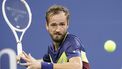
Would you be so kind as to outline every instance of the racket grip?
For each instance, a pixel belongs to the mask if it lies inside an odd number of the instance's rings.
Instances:
[[[22,53],[22,44],[23,43],[19,42],[17,44],[17,55],[23,54]]]
[[[17,51],[18,55],[22,54],[23,50],[22,49],[22,44],[23,43],[19,42],[17,44]],[[27,62],[23,59],[21,58],[20,57],[19,64],[21,65]],[[22,56],[24,56],[23,54]]]

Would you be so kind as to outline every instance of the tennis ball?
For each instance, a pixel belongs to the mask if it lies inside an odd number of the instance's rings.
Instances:
[[[112,40],[107,40],[104,44],[104,48],[106,51],[111,53],[115,51],[116,49],[116,43]]]

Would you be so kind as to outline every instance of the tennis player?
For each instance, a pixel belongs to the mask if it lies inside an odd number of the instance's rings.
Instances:
[[[62,6],[56,5],[54,5],[50,7],[46,13],[46,28],[50,35],[52,39],[52,44],[51,44],[48,46],[48,50],[47,54],[45,54],[43,58],[43,62],[38,60],[37,60],[30,55],[27,55],[27,54],[23,52],[23,54],[26,56],[21,58],[24,59],[27,63],[23,65],[28,67],[26,68],[29,69],[90,69],[89,63],[87,59],[85,50],[80,40],[77,36],[71,34],[67,32],[69,25],[69,13],[68,9]]]

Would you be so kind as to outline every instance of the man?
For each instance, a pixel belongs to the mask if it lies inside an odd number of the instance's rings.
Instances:
[[[73,35],[68,33],[67,30],[69,26],[69,14],[68,9],[67,9],[64,7],[56,5],[55,5],[51,7],[50,7],[46,13],[46,28],[49,33],[51,37],[53,42],[51,43],[53,44],[49,45],[48,49],[48,53],[43,57],[43,61],[45,62],[41,62],[38,60],[34,59],[31,55],[27,55],[27,54],[23,52],[23,54],[26,56],[21,58],[24,59],[27,63],[23,65],[28,67],[26,68],[29,69],[90,69],[88,61],[86,55],[85,51],[82,44],[81,43],[81,42],[77,36]]]

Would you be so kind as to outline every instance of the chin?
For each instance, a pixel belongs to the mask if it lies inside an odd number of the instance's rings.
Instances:
[[[53,40],[53,41],[57,42],[61,42],[63,40],[64,36],[62,35],[53,35],[55,36],[51,36]]]
[[[61,42],[63,38],[54,38],[53,41],[57,42]]]

